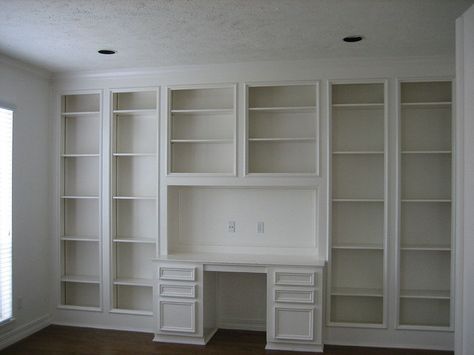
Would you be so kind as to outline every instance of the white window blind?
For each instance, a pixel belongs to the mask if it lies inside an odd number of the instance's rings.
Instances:
[[[0,324],[7,321],[12,318],[12,138],[13,116],[13,111],[6,109],[0,108]]]

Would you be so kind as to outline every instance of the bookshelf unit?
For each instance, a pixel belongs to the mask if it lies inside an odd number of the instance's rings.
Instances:
[[[100,310],[102,306],[101,273],[101,211],[100,207],[101,155],[101,92],[90,92],[67,94],[60,97],[60,169],[60,248],[60,278],[59,307],[68,309],[91,310]]]
[[[329,326],[371,327],[384,327],[386,323],[387,237],[387,210],[386,206],[387,186],[387,134],[386,81],[374,81],[372,82],[332,82],[329,87],[330,117],[331,132],[330,143],[332,177],[330,183],[332,194],[330,205],[330,238],[327,321]]]
[[[264,84],[247,84],[246,89],[246,174],[297,175],[319,175],[319,82],[306,83]]]
[[[157,88],[114,90],[111,93],[111,114],[112,120],[111,155],[111,199],[111,271],[111,312],[141,315],[152,315],[153,294],[152,287],[152,265],[151,260],[155,257],[157,248],[158,214],[158,108],[159,98]]]
[[[400,81],[399,138],[399,205],[398,260],[399,264],[398,277],[398,327],[403,329],[452,330],[453,324],[452,308],[453,294],[452,217],[452,136],[451,132],[452,116],[452,82],[447,80],[441,81]]]
[[[236,84],[228,85],[204,86],[181,86],[168,88],[168,175],[221,175],[236,176]]]

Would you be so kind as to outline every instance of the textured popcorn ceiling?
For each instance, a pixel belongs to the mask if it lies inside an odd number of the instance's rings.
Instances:
[[[35,64],[54,72],[132,67],[144,67],[253,61],[306,59],[346,56],[413,56],[454,54],[455,20],[474,0],[0,0],[0,53]],[[357,44],[345,44],[340,38],[352,34],[361,34],[367,39]],[[96,51],[102,48],[114,48],[119,52],[114,56],[99,55]]]

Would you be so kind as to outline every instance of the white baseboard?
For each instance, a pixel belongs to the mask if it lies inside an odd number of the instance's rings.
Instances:
[[[344,341],[334,341],[324,342],[324,345],[344,346],[359,347],[380,348],[401,349],[420,350],[431,351],[429,350],[436,351],[454,351],[452,347],[448,346],[444,346],[412,344],[408,343],[404,344],[404,343],[400,344],[396,343],[383,343],[385,344],[377,343],[373,343],[365,341],[359,341],[355,340],[350,342]]]
[[[223,318],[218,320],[217,324],[217,328],[222,329],[244,330],[257,331],[266,331],[266,324],[265,320],[255,319],[247,319],[227,318]]]
[[[94,324],[78,322],[64,321],[52,321],[51,324],[62,326],[78,327],[83,328],[102,329],[107,330],[128,331],[133,332],[148,333],[152,334],[154,331],[147,328],[143,328],[126,326],[122,326],[102,324]]]
[[[0,335],[0,350],[5,348],[21,340],[42,329],[50,325],[51,323],[51,317],[50,313],[27,323],[12,329]]]

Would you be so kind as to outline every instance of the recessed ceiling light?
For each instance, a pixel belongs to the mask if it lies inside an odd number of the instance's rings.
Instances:
[[[343,38],[344,43],[345,42],[352,43],[361,41],[363,38],[362,36],[356,35],[351,35],[353,36],[348,36]]]
[[[105,49],[100,49],[102,50],[98,50],[99,55],[100,54],[107,55],[111,55],[116,53],[116,51],[115,50]]]

